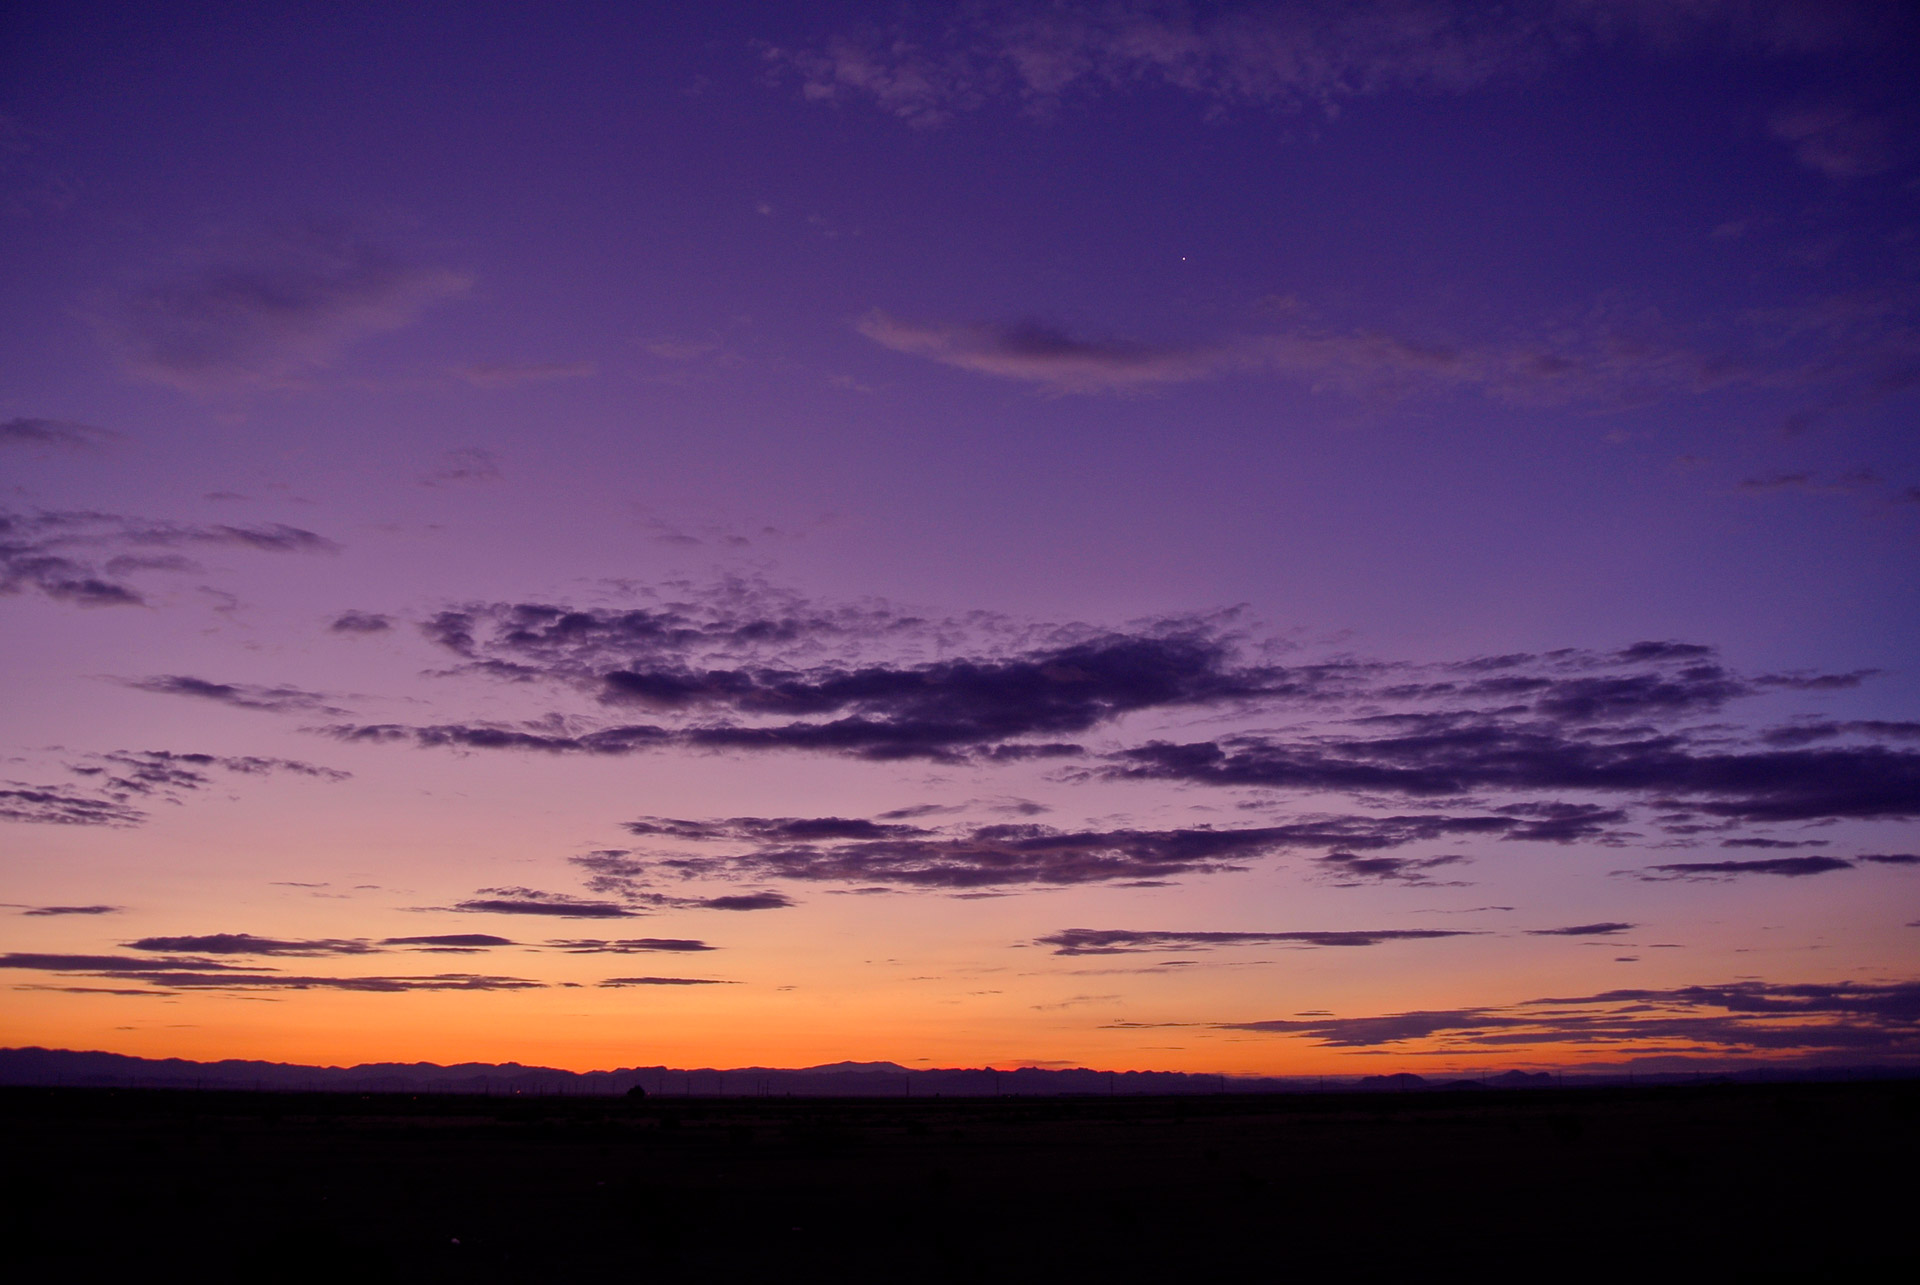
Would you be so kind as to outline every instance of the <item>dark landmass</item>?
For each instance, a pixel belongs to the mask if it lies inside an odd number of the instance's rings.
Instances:
[[[637,1087],[656,1097],[904,1097],[1264,1094],[1324,1091],[1409,1091],[1694,1083],[1706,1077],[1745,1082],[1852,1080],[1920,1075],[1920,1068],[1759,1064],[1731,1068],[1722,1062],[1660,1067],[1631,1073],[1598,1071],[1561,1075],[1513,1070],[1469,1079],[1429,1078],[1410,1073],[1353,1077],[1258,1077],[1149,1071],[1105,1071],[1082,1068],[912,1069],[889,1062],[846,1062],[808,1068],[670,1068],[659,1066],[585,1072],[507,1064],[370,1063],[345,1068],[244,1060],[205,1063],[178,1059],[149,1059],[102,1052],[18,1048],[0,1050],[0,1085],[57,1087],[231,1089],[294,1092],[376,1092],[556,1096],[620,1096]]]
[[[1456,1275],[1545,1278],[1853,1279],[1910,1255],[1911,1161],[1920,1138],[1920,1082],[1887,1078],[1854,1082],[1418,1092],[984,1098],[715,1098],[0,1088],[0,1240],[20,1279],[403,1279],[408,1281],[765,1280],[1265,1280]]]

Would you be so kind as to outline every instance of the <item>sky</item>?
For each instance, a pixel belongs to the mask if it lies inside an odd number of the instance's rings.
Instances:
[[[1920,542],[1920,20],[1902,6],[1822,0],[991,2],[966,4],[11,4],[0,24],[0,562],[0,1043],[196,1058],[706,1066],[1080,1066],[1268,1075],[1909,1062],[1920,1055]]]

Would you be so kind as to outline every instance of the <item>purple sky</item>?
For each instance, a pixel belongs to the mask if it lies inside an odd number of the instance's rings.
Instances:
[[[1920,96],[1911,85],[1920,24],[1892,5],[1754,0],[1162,4],[1061,2],[951,6],[729,4],[669,15],[617,5],[15,5],[0,41],[0,308],[0,653],[7,677],[0,763],[6,1042],[185,1056],[535,1061],[570,1066],[901,1061],[1332,1073],[1750,1056],[1877,1062],[1920,1053],[1920,666]]]

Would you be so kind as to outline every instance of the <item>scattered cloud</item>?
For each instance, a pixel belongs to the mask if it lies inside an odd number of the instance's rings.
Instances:
[[[37,786],[15,781],[0,781],[0,820],[45,824],[125,827],[139,825],[148,818],[144,811],[113,800],[94,796],[66,786]]]
[[[23,915],[31,917],[49,917],[78,915],[91,916],[124,912],[125,907],[103,904],[91,904],[89,905],[58,905],[25,907],[20,910]]]
[[[205,395],[300,387],[362,337],[410,326],[430,305],[466,293],[472,278],[455,271],[412,264],[337,227],[314,225],[265,234],[206,253],[180,273],[144,286],[99,313],[96,328],[129,373],[191,393]]]
[[[224,990],[244,993],[265,990],[335,990],[380,993],[419,991],[493,991],[543,988],[547,983],[522,978],[456,973],[416,976],[328,976],[283,974],[277,970],[201,957],[147,957],[13,952],[0,955],[0,967],[72,976],[104,978],[122,982],[137,981],[166,994],[186,990]]]
[[[1151,880],[1245,869],[1248,862],[1278,853],[1329,845],[1386,847],[1458,833],[1499,834],[1516,824],[1509,818],[1407,815],[1384,817],[1330,816],[1272,826],[1231,829],[1201,827],[1161,830],[1072,831],[1030,822],[932,829],[846,818],[734,818],[710,823],[647,817],[627,827],[639,837],[726,843],[735,850],[717,854],[659,851],[604,850],[571,859],[590,873],[589,888],[623,896],[643,895],[657,878],[723,877],[953,889]],[[1407,865],[1430,868],[1459,859],[1441,858]]]
[[[1053,947],[1056,955],[1070,956],[1123,954],[1150,951],[1196,951],[1243,945],[1275,945],[1312,948],[1329,947],[1367,947],[1395,941],[1415,941],[1479,935],[1466,930],[1270,931],[1175,931],[1103,930],[1076,928],[1037,938],[1034,944]]]

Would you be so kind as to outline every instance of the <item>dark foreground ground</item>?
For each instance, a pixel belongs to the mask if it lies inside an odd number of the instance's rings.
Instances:
[[[118,1090],[0,1089],[0,1254],[34,1282],[110,1267],[120,1279],[703,1280],[826,1276],[844,1279],[1270,1280],[1417,1275],[1641,1280],[1674,1276],[1834,1278],[1916,1261],[1920,1081],[1874,1083],[1267,1097],[887,1100],[505,1098]]]

